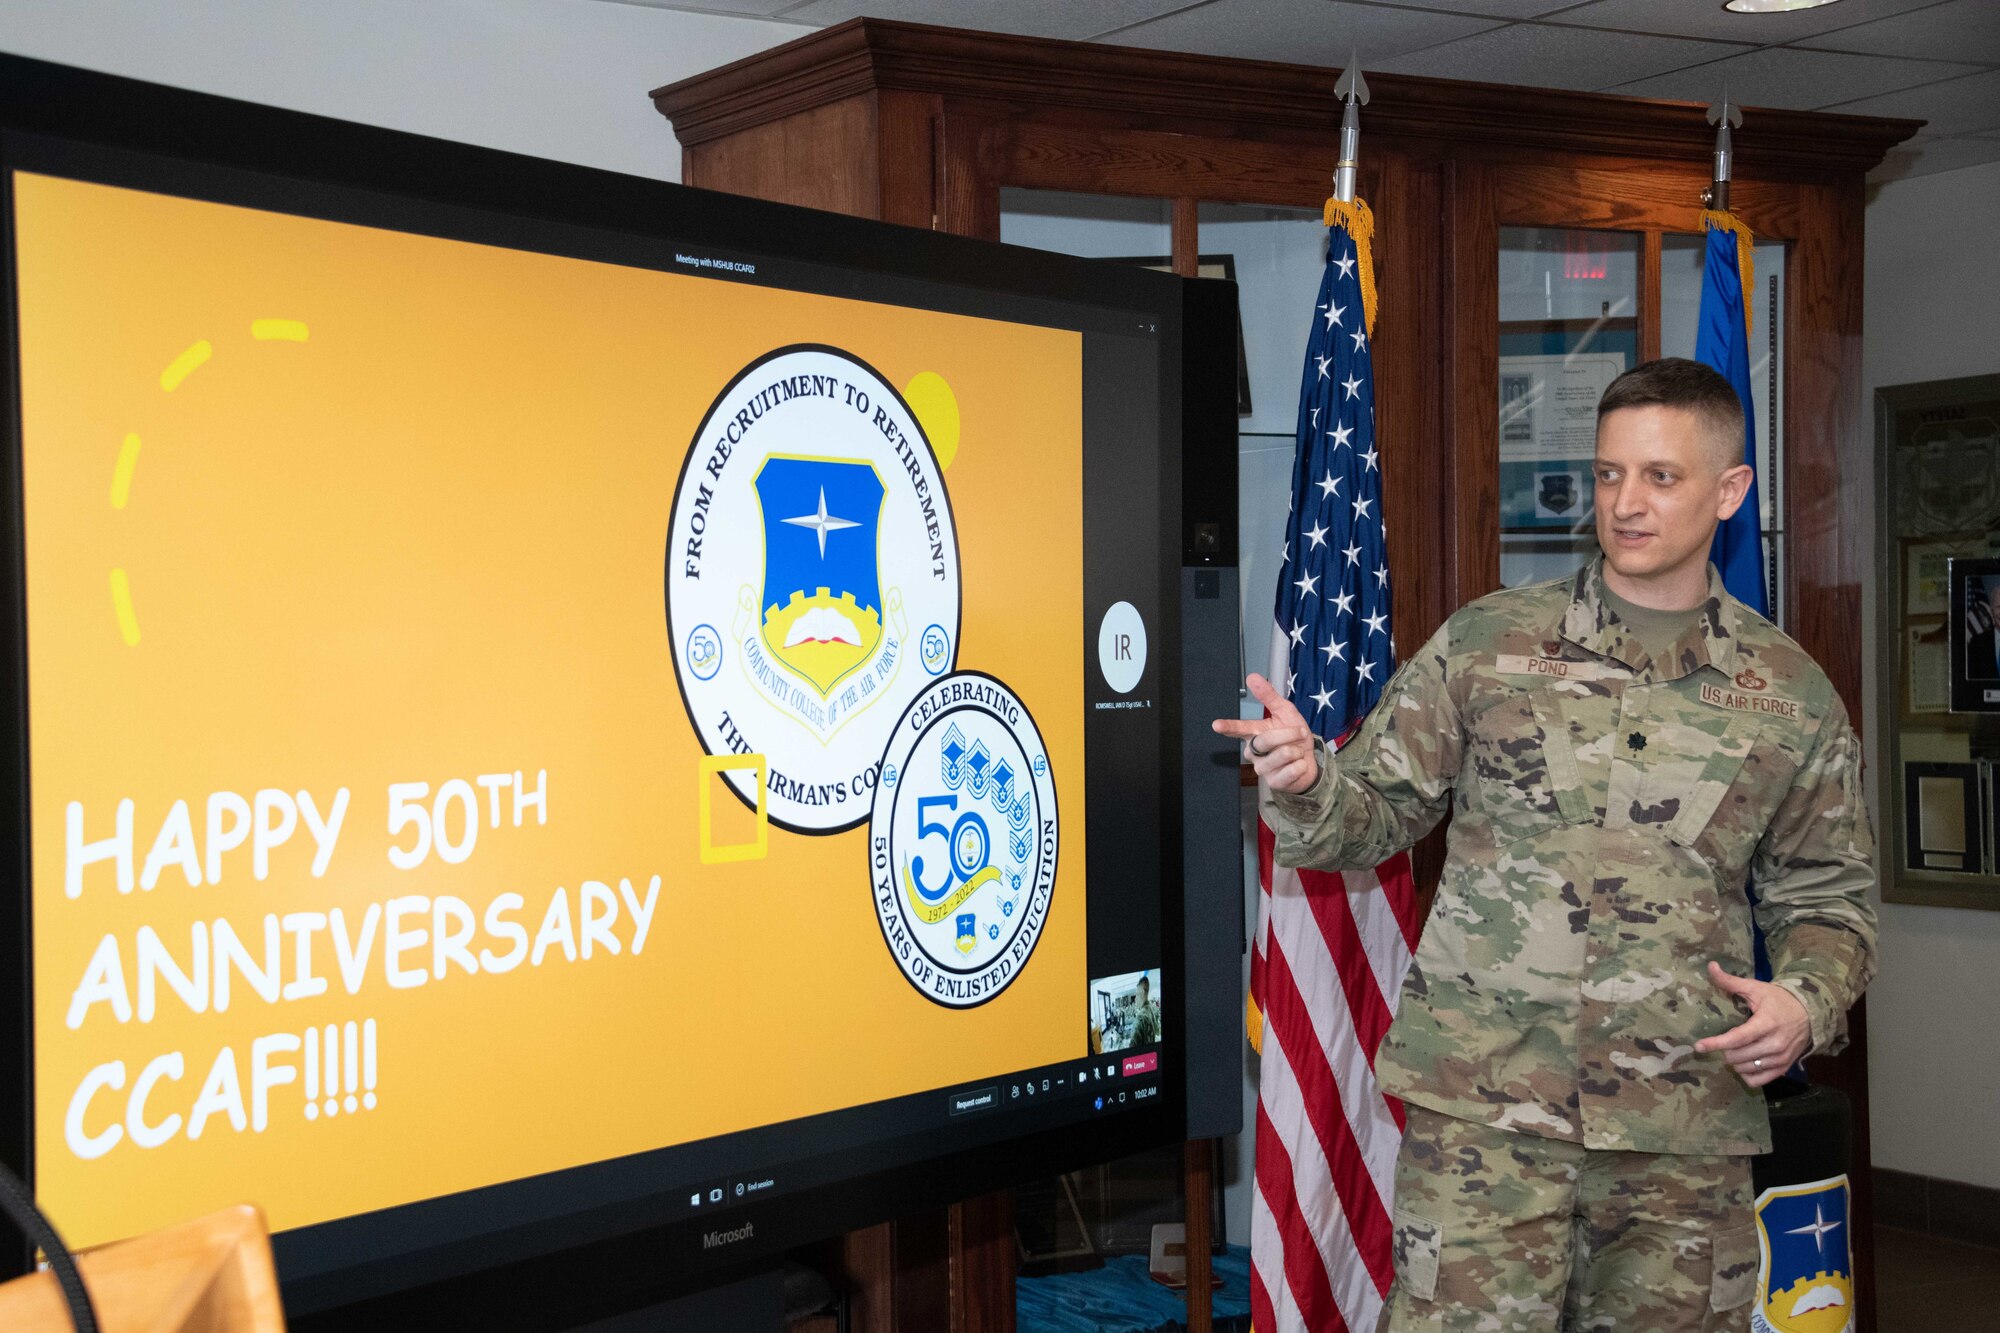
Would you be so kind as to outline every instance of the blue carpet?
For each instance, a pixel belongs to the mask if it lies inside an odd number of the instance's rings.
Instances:
[[[1149,1277],[1147,1255],[1127,1255],[1108,1258],[1101,1269],[1017,1280],[1017,1333],[1174,1333],[1185,1328],[1186,1310],[1182,1297]],[[1233,1246],[1213,1259],[1213,1270],[1222,1286],[1212,1294],[1217,1333],[1248,1329],[1249,1257],[1247,1247]]]

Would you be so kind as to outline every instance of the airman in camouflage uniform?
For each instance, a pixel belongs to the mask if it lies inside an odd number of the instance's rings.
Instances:
[[[1496,593],[1462,608],[1399,670],[1364,724],[1335,755],[1295,726],[1298,711],[1254,677],[1272,720],[1216,727],[1243,736],[1270,785],[1279,863],[1333,870],[1373,868],[1451,815],[1443,876],[1375,1069],[1383,1089],[1404,1099],[1409,1120],[1396,1171],[1394,1284],[1381,1328],[1513,1331],[1747,1329],[1758,1261],[1748,1157],[1771,1147],[1762,1087],[1802,1053],[1831,1054],[1846,1046],[1846,1011],[1873,975],[1872,839],[1862,795],[1858,741],[1826,676],[1803,649],[1725,591],[1716,570],[1677,638],[1652,644],[1617,612],[1601,557],[1567,579]],[[1599,540],[1645,550],[1650,529],[1605,513],[1644,504],[1608,495],[1600,418]],[[1752,879],[1775,982],[1752,981]],[[1696,561],[1708,542],[1698,525],[1686,539]]]

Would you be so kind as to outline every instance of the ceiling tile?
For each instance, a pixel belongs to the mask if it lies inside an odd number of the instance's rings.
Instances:
[[[1877,183],[1952,170],[2000,160],[2000,138],[1967,138],[1921,139],[1890,149],[1881,165],[1869,173],[1868,180]]]
[[[683,3],[678,0],[613,0],[613,2],[645,7],[677,10],[691,12],[769,16],[796,4],[800,0],[701,0],[697,3]]]
[[[1990,71],[1855,101],[1830,104],[1826,109],[1849,114],[1918,119],[1930,122],[1919,135],[1924,138],[1953,136],[2000,128],[2000,71]]]
[[[1872,96],[1977,71],[1975,65],[1949,65],[1931,61],[1876,58],[1860,55],[1773,46],[1692,68],[1608,88],[1620,94],[1711,102],[1726,88],[1732,100],[1748,106],[1810,109],[1837,102]]]
[[[2000,5],[1993,0],[1952,0],[1890,19],[1860,23],[1799,41],[1797,45],[1813,48],[1946,61],[1969,61],[2000,64]]]
[[[1756,45],[1782,43],[1933,4],[1938,0],[1845,0],[1805,10],[1743,15],[1723,9],[1723,0],[1596,0],[1560,13],[1560,22],[1638,32],[1745,42]]]
[[[1363,70],[1372,70],[1390,57],[1498,26],[1495,20],[1441,13],[1328,0],[1213,0],[1133,27],[1106,32],[1102,40],[1115,44],[1332,66],[1344,65],[1351,51],[1358,51]]]
[[[804,0],[787,0],[791,7],[781,10],[782,18],[826,26],[863,16],[998,32],[1079,40],[1187,5],[1191,0],[1090,0],[1086,5],[1069,0]]]
[[[1361,0],[1362,3],[1393,3],[1410,7],[1444,11],[1452,13],[1512,20],[1535,18],[1575,6],[1580,0]]]
[[[1702,64],[1744,52],[1740,45],[1531,24],[1516,24],[1380,63],[1384,71],[1518,85],[1592,90]]]

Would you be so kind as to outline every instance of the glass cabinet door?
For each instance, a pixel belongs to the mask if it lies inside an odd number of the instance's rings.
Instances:
[[[1640,343],[1641,237],[1640,233],[1539,227],[1503,227],[1499,235],[1499,500],[1500,582],[1509,587],[1564,576],[1595,555],[1592,467],[1597,401],[1613,378],[1637,363]]]
[[[1695,355],[1706,236],[1516,225],[1499,231],[1498,445],[1499,571],[1503,587],[1564,576],[1597,554],[1592,471],[1597,403],[1612,379],[1645,358]],[[1754,244],[1754,278],[1748,293],[1752,401],[1746,405],[1754,431],[1761,527],[1773,619],[1783,623],[1783,332],[1785,243],[1766,240]]]

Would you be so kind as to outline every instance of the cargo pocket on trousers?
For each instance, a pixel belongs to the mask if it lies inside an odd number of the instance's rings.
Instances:
[[[1713,1241],[1710,1303],[1713,1311],[1726,1311],[1753,1299],[1761,1261],[1760,1249],[1755,1225],[1716,1234]]]
[[[1437,1285],[1442,1231],[1438,1224],[1408,1211],[1397,1208],[1394,1212],[1393,1263],[1396,1279],[1412,1297],[1426,1301],[1434,1300]]]

